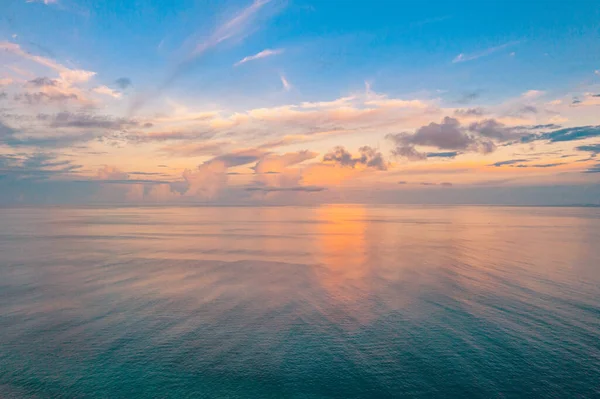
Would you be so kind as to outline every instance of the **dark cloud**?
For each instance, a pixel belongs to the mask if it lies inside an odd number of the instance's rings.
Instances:
[[[58,83],[58,81],[54,79],[51,79],[47,77],[38,77],[27,82],[29,86],[36,87],[56,86]]]
[[[521,165],[516,165],[516,167],[521,168],[546,168],[553,167],[561,165],[563,165],[566,163],[550,163],[548,164],[535,164],[527,165],[519,164]]]
[[[593,126],[581,126],[561,129],[541,134],[532,134],[525,136],[521,139],[521,142],[528,142],[540,140],[543,140],[551,142],[560,142],[573,141],[596,137],[600,137],[600,125]]]
[[[123,90],[126,89],[132,85],[132,83],[131,79],[125,77],[121,77],[123,78],[120,78],[115,81],[115,85],[119,88]]]
[[[497,167],[509,165],[512,165],[524,162],[528,162],[528,160],[526,159],[511,159],[513,160],[508,160],[497,162],[489,165],[487,166]]]
[[[77,100],[78,96],[73,93],[69,94],[59,93],[50,93],[39,92],[37,93],[25,93],[15,94],[13,98],[16,101],[21,102],[27,105],[36,105],[44,103],[64,102],[70,100]]]
[[[147,184],[152,185],[169,184],[172,182],[161,180],[139,179],[86,179],[81,179],[79,180],[73,180],[73,182],[84,183],[90,182],[108,184]]]
[[[326,190],[326,187],[314,186],[306,186],[284,187],[263,187],[254,186],[250,187],[246,187],[246,191],[259,192],[263,192],[267,193],[272,192],[320,192]]]
[[[149,172],[135,171],[133,172],[128,172],[128,174],[133,175],[154,176],[165,176],[165,174],[164,173],[156,172]]]
[[[530,105],[525,105],[519,109],[519,113],[538,113],[538,111],[537,107]]]
[[[421,182],[420,185],[427,186],[431,186],[436,185],[436,183],[428,182]]]
[[[593,166],[589,169],[584,172],[585,173],[600,173],[600,163],[597,164]]]
[[[251,149],[232,153],[224,154],[216,157],[206,162],[207,164],[218,161],[223,162],[227,168],[237,166],[245,165],[257,161],[265,155],[266,153],[260,150]]]
[[[458,116],[481,116],[486,114],[486,112],[483,108],[479,107],[475,107],[477,108],[458,109],[454,111],[454,114]]]
[[[18,154],[0,155],[0,180],[45,180],[54,177],[66,175],[76,171],[83,166],[77,165],[66,159],[59,159],[59,155],[50,153],[35,153],[33,154]]]
[[[585,145],[576,147],[575,149],[579,151],[587,152],[591,152],[593,157],[600,153],[600,144],[592,144],[590,145]]]
[[[450,152],[433,152],[427,153],[425,154],[427,158],[433,158],[437,157],[444,158],[454,158],[461,153],[457,151],[452,151]]]
[[[547,129],[560,129],[562,126],[555,124],[539,124],[541,125],[525,126],[520,126],[517,128],[522,129],[534,130]]]
[[[391,140],[397,147],[391,152],[395,155],[413,160],[425,159],[428,156],[416,150],[415,146],[433,147],[444,150],[459,150],[475,152],[486,154],[495,150],[496,146],[488,137],[489,132],[487,131],[482,135],[480,125],[475,125],[472,129],[466,130],[457,119],[446,116],[440,124],[433,122],[417,129],[414,134],[408,133],[389,134],[385,137]]]
[[[98,136],[89,132],[84,132],[84,133],[72,135],[50,136],[34,136],[16,137],[12,136],[2,139],[0,136],[0,143],[2,143],[12,147],[32,147],[55,148],[59,148],[71,146],[72,144],[86,142],[98,138]]]
[[[187,140],[208,140],[216,135],[215,131],[208,130],[206,131],[191,131],[187,132],[179,131],[144,132],[139,131],[128,133],[125,137],[125,139],[132,142],[140,143]],[[210,146],[210,143],[196,143],[195,145],[197,149]],[[192,153],[191,146],[189,151],[186,151],[184,147],[179,147],[181,153]],[[171,149],[175,150],[178,148],[174,147]]]
[[[448,182],[443,182],[439,184],[441,185],[440,186],[448,187],[452,187],[453,185],[452,183]]]
[[[470,92],[464,92],[461,96],[456,102],[460,104],[467,104],[477,99],[481,96],[481,91],[472,91]]]
[[[353,157],[351,153],[341,146],[338,146],[328,153],[324,155],[323,160],[325,162],[330,162],[339,164],[339,165],[353,168],[360,164],[370,168],[373,168],[379,170],[387,170],[387,165],[381,153],[372,147],[366,146],[359,148],[360,155],[357,157]]]
[[[62,112],[50,117],[50,126],[57,128],[92,128],[112,130],[121,130],[130,127],[134,127],[138,125],[138,122],[134,120],[125,118],[114,118],[110,116],[100,115],[94,115],[83,113]]]
[[[495,139],[499,141],[504,141],[512,137],[515,132],[515,128],[509,128],[494,119],[487,119],[482,121],[473,123],[469,125],[468,130],[481,136]]]
[[[7,125],[0,121],[0,143],[10,147],[27,147],[56,148],[67,147],[77,143],[83,143],[98,138],[98,135],[91,132],[84,132],[75,134],[47,136],[37,135],[24,135],[17,130]]]
[[[8,94],[7,92],[3,91],[1,92],[0,93],[0,99],[4,99],[7,98]]]
[[[407,182],[405,181],[399,181],[398,184],[403,185],[407,184]]]

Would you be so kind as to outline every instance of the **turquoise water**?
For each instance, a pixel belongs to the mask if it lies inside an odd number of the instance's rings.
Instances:
[[[72,398],[169,397],[238,398],[557,397],[600,397],[600,208],[404,207],[325,206],[316,208],[193,208],[0,208],[0,397]]]

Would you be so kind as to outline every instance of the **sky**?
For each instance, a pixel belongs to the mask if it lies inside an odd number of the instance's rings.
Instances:
[[[0,204],[165,204],[266,205],[338,203],[383,203],[549,205],[600,204],[600,1],[381,1],[253,0],[235,1],[149,0],[1,0],[0,5]]]

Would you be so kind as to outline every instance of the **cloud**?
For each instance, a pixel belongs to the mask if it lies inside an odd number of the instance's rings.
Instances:
[[[0,42],[0,50],[33,62],[53,70],[58,73],[58,79],[40,78],[34,79],[29,82],[29,86],[38,87],[41,93],[35,93],[28,96],[25,94],[21,96],[25,101],[32,105],[49,100],[49,101],[70,99],[89,104],[91,103],[83,92],[78,87],[79,84],[88,82],[91,78],[95,76],[96,72],[79,69],[71,69],[49,58],[32,54],[25,51],[20,45],[4,41],[6,42]]]
[[[501,45],[489,48],[477,53],[473,53],[469,54],[462,53],[458,55],[453,59],[452,63],[458,63],[470,61],[475,60],[482,57],[488,56],[494,53],[519,43],[519,41],[513,41],[511,42],[505,43]]]
[[[472,123],[468,126],[468,130],[479,135],[483,137],[491,138],[495,139],[499,141],[504,141],[514,137],[515,133],[515,129],[506,127],[504,124],[499,122],[494,119],[487,119],[482,121]]]
[[[426,109],[429,106],[423,102],[419,100],[409,100],[395,99],[381,98],[379,99],[366,101],[365,104],[368,105],[374,105],[379,107],[406,108]]]
[[[480,107],[475,107],[477,108],[458,109],[454,111],[454,114],[458,116],[481,116],[486,114],[484,113],[486,113],[484,109]]]
[[[331,152],[324,155],[323,162],[328,163],[336,164],[343,166],[354,168],[360,165],[368,168],[372,168],[378,170],[387,170],[387,165],[381,153],[372,147],[366,146],[359,148],[359,156],[355,157],[342,146],[335,147]]]
[[[121,98],[122,94],[121,93],[110,88],[106,86],[98,86],[92,89],[95,93],[96,93],[109,96],[115,98]]]
[[[174,156],[191,157],[203,156],[208,155],[213,155],[216,153],[221,153],[224,147],[230,143],[228,142],[204,142],[202,143],[196,143],[176,144],[162,147],[160,150]]]
[[[600,173],[600,163],[593,166],[585,171],[584,173]]]
[[[217,161],[213,160],[200,165],[196,170],[184,170],[183,177],[187,187],[183,195],[187,197],[193,197],[207,199],[213,199],[217,197],[222,189],[227,186],[227,167],[225,163],[221,161]]]
[[[565,128],[541,134],[533,134],[525,136],[520,140],[523,142],[529,142],[537,140],[546,140],[550,142],[563,142],[580,140],[589,138],[600,137],[600,125],[595,126],[587,125],[589,126],[584,126]]]
[[[15,55],[34,62],[54,70],[58,73],[61,79],[69,83],[79,83],[86,82],[96,74],[95,72],[83,70],[71,69],[64,66],[48,58],[31,54],[23,50],[20,45],[8,42],[0,42],[0,49]]]
[[[59,155],[51,153],[38,153],[26,154],[20,153],[18,154],[0,154],[0,180],[8,179],[12,181],[27,180],[25,181],[36,180],[46,180],[72,174],[83,166],[75,164],[70,160],[66,159],[59,159]]]
[[[283,74],[281,74],[280,77],[283,88],[285,91],[289,91],[292,89],[292,85],[291,85]]]
[[[26,0],[27,3],[42,3],[46,5],[57,4],[58,4],[58,0]]]
[[[265,155],[264,151],[256,149],[250,149],[246,150],[241,150],[234,152],[218,156],[207,162],[218,162],[223,164],[227,168],[237,166],[245,165],[254,162],[258,160]]]
[[[391,151],[394,156],[405,158],[411,161],[416,161],[423,160],[427,159],[427,155],[416,150],[414,146],[410,145],[401,145],[397,147]]]
[[[566,164],[564,163],[549,163],[547,164],[541,164],[521,165],[516,165],[516,167],[521,168],[546,168],[558,166]]]
[[[457,151],[452,151],[450,152],[432,152],[425,154],[427,158],[437,157],[442,158],[454,158],[461,153]]]
[[[134,120],[126,118],[115,118],[110,116],[94,115],[83,113],[74,113],[65,111],[51,116],[44,114],[39,114],[36,118],[43,120],[50,120],[50,126],[56,128],[94,128],[112,130],[122,130],[128,127],[133,127],[138,125],[138,122]]]
[[[80,98],[74,93],[69,94],[61,93],[47,93],[39,92],[37,93],[27,93],[15,94],[13,98],[15,101],[22,102],[27,105],[33,105],[55,103],[62,103],[73,100],[76,101]]]
[[[592,153],[592,156],[595,156],[600,153],[600,144],[592,144],[590,145],[585,145],[576,147],[575,149],[579,151],[590,152]]]
[[[100,180],[127,180],[130,176],[116,167],[108,165],[104,165],[104,166],[98,169],[96,174],[96,178]]]
[[[269,187],[252,186],[244,189],[247,191],[256,191],[268,193],[273,192],[320,192],[326,190],[326,187],[314,186],[307,186],[285,187]]]
[[[313,159],[318,156],[318,153],[306,150],[303,151],[286,153],[281,155],[275,154],[269,154],[260,159],[254,168],[255,172],[260,174],[269,173],[280,173],[290,166],[298,164],[307,160]]]
[[[0,78],[0,87],[9,85],[13,83],[13,79],[9,78]]]
[[[600,76],[600,70],[595,70],[594,73],[598,76]]]
[[[28,85],[35,87],[56,86],[60,83],[57,80],[48,78],[49,77],[39,77],[28,81]]]
[[[460,104],[466,104],[470,103],[474,100],[475,100],[481,96],[481,92],[479,91],[470,91],[472,92],[467,92],[463,93],[459,99],[455,101]]]
[[[219,27],[204,41],[197,44],[191,56],[195,57],[201,54],[220,43],[233,38],[241,34],[258,11],[265,5],[271,1],[269,0],[255,0],[251,5],[241,11],[231,19]]]
[[[527,99],[535,99],[540,97],[545,94],[545,91],[537,90],[528,90],[521,95],[522,98]]]
[[[528,162],[528,160],[526,159],[514,159],[510,160],[500,161],[489,165],[487,166],[498,167],[512,165],[524,162]]]
[[[538,113],[538,111],[537,107],[530,105],[526,105],[522,107],[521,107],[518,112],[519,114],[530,113],[534,113],[534,114]]]
[[[235,16],[216,28],[205,40],[195,44],[193,48],[183,60],[177,64],[173,70],[169,73],[164,81],[158,87],[154,96],[167,88],[184,72],[192,65],[195,60],[209,50],[224,42],[238,38],[244,35],[248,30],[250,24],[262,8],[272,0],[254,0],[252,4],[238,12]],[[147,100],[148,96],[146,95],[135,100],[132,104],[130,111],[132,113],[139,109]]]
[[[132,82],[130,78],[125,77],[121,77],[121,78],[116,79],[114,83],[119,89],[124,90],[131,86],[132,84]]]
[[[241,60],[234,64],[234,66],[238,66],[250,61],[251,61],[264,58],[271,56],[282,54],[285,51],[282,49],[266,49],[254,55],[253,55],[245,57]]]
[[[395,144],[396,148],[392,151],[394,155],[407,158],[412,160],[425,159],[427,155],[419,153],[415,148],[415,146],[433,147],[444,150],[459,150],[475,152],[479,152],[485,154],[494,151],[496,146],[487,136],[478,129],[465,129],[456,118],[445,117],[442,122],[438,124],[433,122],[417,129],[414,134],[408,133],[389,134],[385,136]]]

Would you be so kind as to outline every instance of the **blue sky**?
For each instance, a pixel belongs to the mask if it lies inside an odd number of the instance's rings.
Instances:
[[[506,185],[517,192],[525,186],[571,187],[584,193],[572,201],[593,202],[598,185],[596,151],[588,150],[598,143],[600,92],[600,1],[565,2],[467,1],[402,2],[398,1],[157,1],[7,0],[0,5],[0,91],[2,95],[0,185],[6,186],[0,200],[7,202],[66,201],[212,201],[284,202],[300,197],[307,202],[340,200],[345,192],[377,189],[386,198],[421,198],[436,189],[442,203],[446,195],[468,199],[471,191]],[[586,134],[573,135],[568,129],[584,127]],[[223,156],[243,154],[232,164]],[[569,139],[552,141],[552,131]],[[256,172],[267,163],[273,170]]]

